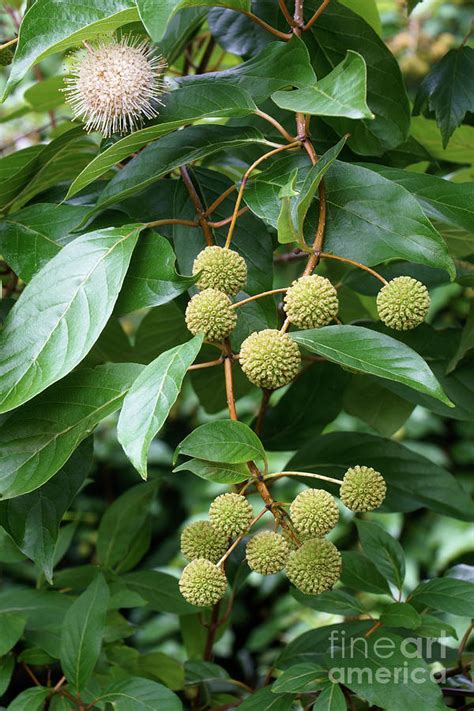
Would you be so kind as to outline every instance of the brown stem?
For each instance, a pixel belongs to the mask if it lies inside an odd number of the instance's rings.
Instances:
[[[243,193],[248,179],[251,174],[259,165],[270,157],[288,149],[294,148],[299,146],[299,142],[295,140],[295,142],[280,146],[266,153],[258,158],[247,170],[243,176],[233,212],[232,218],[227,236],[225,247],[229,249],[232,238],[241,202],[243,197]]]
[[[235,549],[241,541],[247,534],[254,524],[260,520],[264,514],[268,512],[269,508],[265,506],[258,515],[254,517],[248,526],[246,530],[237,537],[232,544],[221,558],[217,563],[217,567],[222,566],[227,559]]]
[[[324,259],[331,259],[352,265],[365,271],[369,273],[380,281],[385,285],[389,282],[374,270],[356,261],[345,258],[338,255],[334,255],[329,253],[319,252],[319,258]]]
[[[194,364],[188,367],[188,371],[203,369],[208,368],[222,364],[223,360],[222,358],[219,358],[212,361],[201,363]]]
[[[231,305],[231,308],[237,308],[243,305],[253,301],[257,299],[279,293],[283,293],[287,291],[288,287],[279,288],[266,291],[246,298],[240,301],[236,302]]]
[[[257,435],[261,434],[263,427],[264,420],[266,412],[269,402],[271,394],[271,390],[266,389],[262,389],[262,397],[261,404],[259,410],[255,427],[255,431]]]
[[[462,657],[470,636],[474,628],[474,624],[472,622],[468,627],[461,641],[458,652],[458,660],[460,665],[462,665]]]
[[[291,136],[287,130],[274,118],[270,115],[262,111],[257,109],[254,113],[259,117],[266,121],[275,127],[284,138],[290,143],[294,142],[297,138]]]
[[[300,477],[313,478],[326,481],[335,484],[339,486],[342,484],[342,481],[335,478],[330,477],[314,473],[303,472],[293,471],[286,471],[268,475],[265,477],[265,481],[274,480],[285,477],[292,477],[296,476]]]
[[[229,340],[227,338],[224,342],[225,352],[224,364],[225,380],[227,402],[230,418],[235,421],[238,420],[235,403],[235,398],[233,388],[233,384],[232,369],[233,361],[231,348]]]
[[[200,227],[199,223],[191,220],[172,218],[162,219],[146,223],[146,227],[153,228],[164,225],[172,225],[176,224],[183,225],[191,227]]]
[[[203,214],[206,218],[213,212],[214,212],[217,207],[236,189],[236,185],[233,184],[220,195]]]
[[[210,227],[215,228],[219,228],[224,226],[231,222],[233,218],[232,214],[231,216],[228,217],[220,221],[216,222],[210,222],[208,223]],[[249,207],[245,206],[238,211],[237,218],[249,211]]]
[[[303,4],[304,0],[295,0],[294,14],[293,19],[293,33],[300,37],[301,31],[304,25],[303,10]]]
[[[18,42],[18,37],[16,37],[11,40],[10,40],[5,43],[0,45],[0,51],[4,50],[5,49]]]
[[[53,692],[57,693],[66,680],[65,676],[63,675],[54,687],[53,690]]]
[[[200,225],[207,245],[211,247],[214,243],[212,232],[207,222],[202,204],[198,194],[193,184],[186,166],[182,166],[180,169],[181,176],[190,196],[196,211],[198,218],[199,225]]]
[[[206,72],[207,66],[212,55],[216,44],[214,37],[210,34],[206,48],[199,64],[196,70],[196,74],[202,74]]]
[[[204,653],[204,660],[207,661],[211,660],[213,655],[213,646],[215,639],[216,633],[219,626],[219,619],[220,601],[214,605],[212,612],[211,620],[208,629],[208,633]]]
[[[285,18],[288,22],[290,26],[293,26],[293,18],[290,13],[286,5],[284,0],[279,0],[279,6]]]
[[[36,676],[29,666],[24,662],[22,662],[22,665],[25,670],[36,686],[41,686],[41,683]]]
[[[323,0],[323,2],[310,19],[303,27],[304,31],[308,30],[314,24],[325,9],[328,5],[330,1],[331,0]]]
[[[262,19],[250,12],[242,10],[239,11],[241,12],[254,22],[272,34],[280,39],[285,40],[291,39],[292,35],[291,33],[285,33],[278,30]]]

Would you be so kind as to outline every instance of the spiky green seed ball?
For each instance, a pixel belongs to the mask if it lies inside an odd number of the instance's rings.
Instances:
[[[341,572],[341,556],[334,544],[323,538],[316,538],[302,544],[298,549],[290,553],[286,566],[286,572],[289,579],[301,592],[308,594],[319,594],[331,589],[338,580]]]
[[[251,538],[246,547],[246,559],[251,569],[260,574],[265,575],[275,574],[284,568],[289,554],[289,547],[283,536],[277,533],[269,531],[264,531]]]
[[[338,310],[338,299],[336,289],[327,278],[317,275],[308,275],[295,280],[284,297],[284,309],[290,322],[301,329],[319,328],[327,325],[336,317]]]
[[[204,558],[216,564],[227,550],[228,544],[228,538],[212,526],[209,521],[197,521],[190,524],[183,529],[181,536],[181,551],[184,557],[191,561],[198,558]]]
[[[339,511],[334,497],[326,491],[321,489],[305,489],[295,498],[290,507],[290,514],[294,527],[298,533],[307,534],[319,537],[324,535],[334,528],[339,519]]]
[[[186,600],[193,605],[204,607],[212,606],[222,599],[226,591],[227,585],[227,580],[222,570],[208,560],[199,558],[189,563],[183,570],[179,583],[179,588],[181,593]]]
[[[7,47],[0,50],[0,66],[7,66],[11,64],[13,60],[14,54],[13,50],[9,47]]]
[[[241,346],[240,357],[240,363],[243,371],[249,380],[259,387],[273,390],[288,384],[297,375],[301,361],[301,356],[297,344],[286,334],[274,329],[265,329],[259,332],[255,332],[245,339]]]
[[[348,469],[344,476],[342,484],[340,488],[340,497],[342,502],[351,510],[355,512],[364,512],[371,511],[379,507],[385,499],[387,489],[385,480],[382,475],[371,467],[361,466],[357,465]]]
[[[186,323],[188,328],[194,336],[200,333],[204,333],[205,339],[212,342],[220,342],[226,338],[234,328],[237,322],[237,314],[231,307],[231,302],[227,295],[215,289],[207,289],[192,297],[188,304],[185,315]]]
[[[251,505],[244,496],[234,493],[227,493],[219,496],[212,502],[209,511],[209,515],[212,525],[219,531],[229,537],[234,537],[239,535],[247,530],[253,517],[253,511]]]
[[[200,252],[194,261],[192,270],[193,276],[201,272],[197,285],[201,289],[213,288],[230,295],[235,295],[245,286],[247,279],[247,268],[245,260],[234,250],[223,248],[215,245],[209,246]]]
[[[379,316],[383,323],[390,328],[401,331],[413,329],[424,321],[430,305],[430,297],[426,286],[414,278],[407,276],[400,276],[387,283],[379,292],[377,298],[377,308]]]

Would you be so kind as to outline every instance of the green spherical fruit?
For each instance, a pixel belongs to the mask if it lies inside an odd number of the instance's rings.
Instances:
[[[296,550],[290,553],[286,566],[286,572],[289,579],[301,592],[308,594],[319,594],[331,589],[338,580],[341,572],[341,556],[334,544],[324,538],[315,538],[304,543]]]
[[[382,475],[371,467],[361,466],[357,465],[348,469],[344,476],[342,484],[340,488],[340,497],[342,502],[350,509],[355,512],[364,512],[371,511],[379,507],[385,499],[387,489],[385,480]]]
[[[0,66],[7,66],[11,64],[13,60],[14,54],[13,50],[10,47],[6,47],[1,50],[0,51]]]
[[[204,559],[195,559],[186,566],[183,571],[179,583],[179,588],[184,598],[193,605],[204,607],[208,607],[212,606],[222,599],[227,589],[227,580],[222,570],[208,560]]]
[[[251,505],[244,496],[234,493],[227,493],[219,496],[212,502],[209,511],[209,515],[212,525],[223,534],[229,537],[235,537],[245,532],[248,528],[252,520],[253,512]]]
[[[289,553],[289,547],[283,536],[277,533],[269,531],[264,531],[251,538],[246,547],[246,556],[248,564],[252,570],[263,575],[269,575],[274,574],[282,570],[285,566]]]
[[[237,294],[245,286],[247,279],[247,268],[245,260],[235,251],[217,246],[209,246],[200,252],[194,261],[192,271],[193,275],[200,273],[199,279],[196,285],[201,289],[214,288],[226,294],[233,295]]]
[[[227,550],[228,544],[228,538],[219,531],[213,527],[209,521],[197,521],[190,524],[183,529],[181,536],[181,551],[184,557],[191,561],[198,558],[206,559],[216,564]]]
[[[192,297],[188,304],[185,315],[187,327],[194,336],[202,332],[206,340],[213,342],[221,342],[229,335],[234,328],[237,322],[237,315],[234,309],[231,308],[231,302],[227,295],[215,289],[207,289]]]
[[[284,298],[284,309],[290,322],[299,328],[305,329],[318,328],[328,325],[336,317],[338,310],[338,299],[336,289],[327,278],[317,275],[309,275],[297,279],[288,290]]]
[[[407,276],[401,276],[389,281],[379,292],[377,298],[377,308],[379,316],[383,323],[390,328],[401,331],[413,329],[424,321],[430,305],[430,298],[426,286],[414,278]]]
[[[243,371],[249,380],[259,387],[273,390],[288,384],[297,375],[301,361],[301,356],[297,344],[286,334],[274,329],[266,329],[253,333],[242,343],[240,353],[240,363]]]
[[[290,514],[296,533],[307,534],[318,537],[324,535],[334,528],[339,519],[339,511],[334,497],[326,491],[321,489],[306,489],[295,498],[290,507]]]

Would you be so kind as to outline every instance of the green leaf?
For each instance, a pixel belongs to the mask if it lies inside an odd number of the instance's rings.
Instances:
[[[398,62],[379,36],[363,18],[338,2],[331,2],[304,37],[312,58],[312,64],[318,77],[323,77],[343,61],[348,50],[358,53],[363,57],[367,66],[367,102],[370,109],[375,116],[375,120],[364,119],[356,122],[346,118],[328,117],[324,119],[341,136],[347,133],[351,134],[348,144],[357,153],[364,155],[378,155],[404,142],[408,136],[410,124],[410,108]],[[304,7],[305,20],[308,21],[320,4],[318,0],[306,0]],[[361,8],[361,1],[356,4]]]
[[[428,607],[455,615],[465,616],[470,618],[474,617],[474,584],[456,578],[444,577],[442,578],[437,578],[421,583],[412,593],[409,598],[410,602],[418,607],[423,608]]]
[[[426,362],[414,351],[404,344],[384,334],[376,333],[361,326],[341,325],[290,333],[291,337],[299,344],[311,352],[321,355],[331,361],[360,371],[405,384],[414,389],[432,396],[448,405],[451,404]]]
[[[369,620],[359,620],[342,624],[328,625],[310,630],[298,636],[285,646],[275,664],[276,669],[285,669],[297,663],[308,662],[324,666],[325,656],[329,650],[340,647],[344,640],[347,645],[352,638],[357,638],[364,635],[374,623]]]
[[[344,395],[344,408],[347,413],[360,419],[368,424],[378,433],[386,437],[390,437],[402,427],[414,409],[414,405],[402,397],[390,391],[381,384],[380,380],[358,375],[352,379],[350,384]]]
[[[67,205],[43,204],[39,203],[24,208],[18,212],[8,215],[0,224],[0,251],[5,259],[17,275],[25,282],[29,282],[35,273],[60,251],[63,245],[68,243],[74,237],[71,233],[78,227],[90,209],[86,206],[78,205]]]
[[[0,159],[0,207],[2,210],[8,205],[23,186],[25,186],[35,173],[39,157],[45,149],[44,144],[38,144],[10,154]]]
[[[62,90],[64,87],[64,76],[52,76],[37,83],[30,87],[24,92],[23,97],[30,105],[35,112],[39,112],[48,111],[57,108],[65,103],[65,96]]]
[[[361,552],[355,551],[342,551],[342,566],[341,581],[343,585],[358,591],[364,591],[376,594],[390,594],[390,589],[386,579],[377,569],[373,562]]]
[[[391,627],[398,627],[412,630],[417,628],[421,622],[421,618],[417,611],[409,603],[395,602],[382,613],[380,617],[380,621],[384,626]]]
[[[294,706],[294,695],[290,694],[274,694],[271,688],[267,687],[258,690],[239,704],[239,711],[291,711]]]
[[[99,695],[96,701],[102,704],[110,704],[115,711],[150,711],[157,708],[161,711],[182,711],[183,708],[180,699],[171,691],[161,684],[150,680],[138,677],[129,677],[129,678],[115,682]]]
[[[213,72],[202,75],[192,75],[183,79],[185,85],[190,83],[194,85],[208,82],[211,78],[220,83],[224,82],[245,89],[252,97],[257,104],[262,104],[271,94],[279,89],[291,86],[302,87],[316,83],[316,77],[311,65],[307,48],[302,40],[295,36],[288,42],[272,42],[249,60],[223,71]]]
[[[26,621],[25,617],[18,613],[10,612],[5,613],[0,613],[0,657],[8,653],[20,639],[23,633]]]
[[[96,36],[111,33],[120,26],[138,20],[137,11],[132,0],[82,0],[78,2],[71,0],[66,4],[60,0],[41,0],[30,7],[23,19],[20,30],[18,45],[8,82],[2,100],[6,98],[18,82],[22,80],[29,68],[51,54],[62,51]]]
[[[367,434],[351,432],[335,432],[308,440],[305,446],[289,461],[288,469],[325,474],[342,479],[347,468],[357,462],[370,466],[382,473],[387,483],[387,496],[382,506],[382,510],[408,512],[423,507],[427,507],[439,513],[469,521],[474,521],[474,507],[466,493],[457,480],[445,469],[428,459],[397,442]],[[318,486],[335,493],[334,485],[319,481]],[[309,480],[302,477],[301,481],[307,484]]]
[[[338,650],[333,650],[327,656],[327,663],[331,670],[331,679],[346,686],[371,705],[395,711],[405,711],[412,708],[428,708],[439,711],[445,708],[442,699],[441,690],[430,674],[430,668],[423,658],[420,649],[410,638],[406,640],[382,628],[367,637],[361,636],[351,642],[350,650],[347,644]],[[400,683],[401,669],[407,682]]]
[[[466,356],[466,354],[474,348],[474,302],[471,301],[470,310],[464,327],[462,333],[458,348],[457,349],[449,364],[447,371],[449,373],[453,371],[461,360]]]
[[[137,0],[137,4],[141,19],[151,37],[155,42],[159,42],[165,33],[167,25],[172,18],[180,9],[203,6],[215,6],[227,8],[243,12],[247,12],[251,10],[251,4],[250,0]]]
[[[376,118],[367,105],[366,101],[367,89],[367,70],[365,62],[362,56],[356,52],[348,50],[345,59],[326,76],[315,84],[295,91],[278,91],[272,95],[272,99],[280,108],[296,112],[301,112],[313,115],[346,117],[352,119],[371,119]]]
[[[7,710],[10,711],[41,711],[44,707],[45,700],[50,696],[51,692],[50,688],[39,687],[33,687],[27,689],[22,692],[8,705]]]
[[[185,322],[184,315],[174,301],[153,309],[145,316],[136,333],[134,353],[136,362],[149,363],[158,356],[174,346],[187,342],[190,334]]]
[[[143,478],[147,479],[147,456],[151,442],[165,422],[180,392],[183,380],[189,367],[194,361],[202,345],[203,340],[202,336],[196,336],[187,343],[178,346],[162,354],[142,371],[125,398],[118,423],[118,439],[131,462]]]
[[[241,422],[229,420],[221,420],[203,424],[188,435],[178,446],[175,453],[175,462],[179,454],[215,462],[223,461],[230,464],[237,464],[256,459],[258,460],[265,459],[265,451],[258,437],[248,426]]]
[[[374,564],[380,572],[400,590],[403,584],[405,576],[405,558],[401,545],[380,526],[376,523],[357,519],[356,523],[360,541],[363,551],[368,558],[372,560]]]
[[[381,21],[377,5],[377,0],[363,0],[362,2],[359,0],[338,0],[344,5],[362,17],[375,31],[380,36],[382,36],[382,30]]]
[[[135,193],[148,187],[156,182],[164,175],[185,164],[201,159],[218,151],[225,151],[248,145],[256,144],[269,145],[260,130],[250,127],[246,128],[210,125],[200,125],[185,128],[180,131],[172,133],[149,145],[126,165],[123,169],[116,173],[100,195],[94,211],[122,201]]]
[[[3,656],[0,660],[0,696],[2,696],[8,688],[12,675],[15,665],[15,658],[12,654]]]
[[[422,111],[427,110],[435,113],[436,120],[441,133],[444,149],[448,144],[449,140],[455,130],[463,121],[467,112],[474,112],[474,49],[466,45],[456,49],[452,49],[435,65],[424,79],[420,86],[414,103],[413,114],[418,116]]]
[[[315,664],[309,663],[301,663],[290,667],[284,671],[282,675],[273,683],[271,689],[273,693],[309,693],[318,691],[326,685],[328,680],[327,670]]]
[[[184,599],[179,590],[177,578],[164,573],[152,570],[145,570],[133,573],[129,573],[121,577],[128,589],[137,593],[147,601],[149,609],[159,612],[166,612],[181,615],[189,615],[196,612],[196,607],[191,605]]]
[[[461,125],[452,136],[447,147],[443,147],[440,133],[435,121],[420,116],[412,118],[411,125],[411,131],[412,135],[429,153],[433,157],[444,161],[448,161],[464,165],[474,162],[474,127],[469,125]]]
[[[72,183],[65,199],[70,198],[105,173],[117,163],[131,154],[140,150],[143,146],[176,129],[203,118],[228,117],[239,117],[248,115],[256,110],[256,106],[249,94],[238,87],[221,82],[211,82],[186,85],[166,95],[165,103],[156,122],[146,128],[134,132],[120,139],[92,160]]]
[[[51,478],[65,463],[77,447],[93,430],[102,419],[118,410],[126,393],[141,370],[141,366],[133,364],[111,364],[91,369],[84,369],[72,374],[25,406],[11,414],[0,423],[0,441],[1,457],[0,492],[3,499],[9,499],[35,490]]]
[[[216,680],[229,679],[229,675],[227,671],[215,663],[197,660],[190,660],[185,663],[185,682],[186,686],[194,686],[200,684],[208,683]]]
[[[453,637],[454,639],[458,639],[458,635],[454,627],[446,623],[446,621],[427,614],[422,614],[420,618],[420,623],[416,630],[417,636],[420,636],[430,638]]]
[[[9,501],[7,508],[9,530],[23,553],[36,563],[50,584],[52,583],[54,560],[59,533],[59,529],[62,518],[82,486],[92,464],[92,441],[85,441],[72,455],[55,477],[32,494],[21,496]]]
[[[341,590],[334,590],[314,596],[305,594],[295,588],[291,588],[290,593],[297,601],[306,606],[316,610],[346,616],[356,616],[365,612],[364,607],[360,604],[358,600],[351,595]]]
[[[0,384],[2,392],[0,412],[5,412],[21,405],[61,378],[76,366],[89,351],[109,319],[122,284],[142,225],[129,225],[119,228],[110,227],[84,234],[66,246],[35,275],[7,317],[0,339],[1,356],[0,365]]]
[[[231,464],[219,462],[213,462],[196,459],[191,459],[180,465],[173,470],[174,472],[189,471],[202,478],[215,483],[230,485],[240,483],[249,479],[249,472],[245,464]]]
[[[106,568],[114,569],[118,572],[123,571],[123,564],[129,555],[139,534],[149,518],[150,511],[156,492],[156,483],[152,482],[148,484],[141,484],[126,491],[109,506],[101,520],[98,531],[97,544],[97,554],[98,562]]]
[[[338,684],[332,684],[323,689],[323,690],[316,700],[312,708],[312,711],[345,711],[347,707],[346,700],[341,688]]]
[[[299,190],[293,190],[293,185],[296,175],[292,173],[291,188],[291,194],[286,195],[280,191],[279,196],[282,200],[282,204],[277,224],[278,234],[278,242],[287,243],[294,241],[304,245],[304,236],[303,229],[305,219],[314,197],[325,174],[338,156],[346,141],[346,136],[326,152],[308,172]]]
[[[94,669],[99,657],[105,627],[107,607],[109,600],[109,591],[103,575],[99,573],[94,580],[87,588],[73,603],[65,615],[62,631],[60,655],[61,667],[70,684],[80,692],[85,687]]]
[[[454,278],[455,268],[444,241],[428,220],[417,201],[407,190],[376,173],[356,165],[335,161],[325,176],[328,215],[325,242],[325,250],[371,266],[392,259],[400,259],[444,269]],[[249,184],[244,196],[246,203],[255,214],[276,228],[279,211],[278,192],[295,166],[302,166],[297,181],[304,181],[305,158],[286,157],[277,161]],[[357,232],[358,240],[347,240],[347,235]]]

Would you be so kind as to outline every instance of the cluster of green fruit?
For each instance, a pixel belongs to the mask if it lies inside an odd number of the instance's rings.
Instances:
[[[250,569],[262,575],[270,575],[285,570],[287,577],[296,588],[307,594],[318,594],[331,589],[341,576],[341,556],[335,545],[324,537],[335,527],[339,518],[339,508],[333,496],[325,490],[308,488],[301,492],[290,505],[289,516],[281,533],[265,530],[254,535],[246,544],[246,558]],[[227,493],[217,497],[212,503],[209,510],[209,520],[194,522],[183,530],[181,538],[181,549],[185,558],[190,561],[183,571],[179,584],[182,595],[191,604],[203,607],[215,605],[226,593],[227,583],[223,563],[232,540],[244,536],[252,526],[253,514],[252,507],[245,497],[236,493]],[[386,496],[386,485],[383,476],[370,467],[356,466],[347,470],[341,483],[340,492],[341,501],[354,512],[370,511],[380,506]]]
[[[230,335],[237,323],[236,309],[230,298],[243,289],[247,280],[247,267],[245,261],[236,251],[216,246],[210,246],[201,251],[193,263],[193,274],[198,276],[197,286],[202,290],[190,299],[186,312],[186,323],[192,334],[204,333],[206,341],[220,343]],[[240,353],[240,365],[247,378],[258,387],[274,390],[287,384],[296,377],[301,363],[300,349],[289,335],[276,329],[265,329],[253,333],[242,342]],[[317,275],[306,275],[294,281],[285,294],[283,307],[289,323],[297,328],[304,329],[320,328],[329,324],[336,318],[338,310],[338,299],[336,289],[327,278]],[[380,318],[387,326],[396,330],[406,330],[414,328],[423,322],[431,302],[427,289],[421,282],[407,276],[402,276],[393,279],[382,287],[377,297],[377,307]]]

